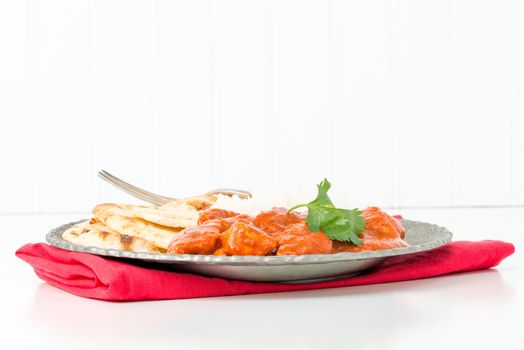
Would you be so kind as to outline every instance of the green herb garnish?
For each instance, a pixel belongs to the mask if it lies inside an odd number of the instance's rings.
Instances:
[[[309,203],[297,205],[287,211],[290,212],[301,207],[308,207],[308,213],[306,222],[310,230],[314,232],[321,230],[332,240],[351,242],[356,245],[361,244],[361,240],[358,236],[364,229],[364,219],[361,215],[361,211],[357,209],[350,210],[346,209],[336,208],[327,193],[331,186],[328,180],[324,179],[321,183],[317,185],[318,193],[316,199]]]

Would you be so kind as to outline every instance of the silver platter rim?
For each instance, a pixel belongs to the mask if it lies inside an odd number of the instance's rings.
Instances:
[[[86,220],[80,220],[61,225],[51,230],[46,236],[46,240],[50,245],[67,250],[117,258],[136,259],[150,262],[167,263],[181,263],[233,266],[267,266],[324,264],[336,262],[382,258],[412,254],[434,249],[451,242],[453,234],[446,228],[433,224],[418,221],[402,220],[402,223],[406,230],[406,240],[409,244],[409,236],[422,231],[428,239],[408,247],[385,250],[354,253],[347,252],[332,254],[320,254],[293,256],[221,256],[181,254],[177,255],[169,254],[140,253],[101,248],[92,246],[82,246],[66,241],[62,237],[62,233],[73,225]]]

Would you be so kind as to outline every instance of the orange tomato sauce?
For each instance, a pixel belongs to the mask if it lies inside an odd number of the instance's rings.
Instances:
[[[332,254],[342,252],[357,252],[405,247],[409,245],[403,240],[405,232],[400,222],[377,207],[368,207],[361,212],[365,220],[365,229],[359,236],[363,242],[358,246],[351,243],[331,240],[322,231],[314,232],[310,231],[305,221],[305,215],[294,212],[288,213],[286,208],[274,208],[268,211],[263,211],[254,217],[221,209],[212,209],[202,212],[199,217],[198,226],[185,229],[178,234],[169,245],[167,252],[173,254],[192,254],[215,255],[253,255],[257,256],[278,255]]]

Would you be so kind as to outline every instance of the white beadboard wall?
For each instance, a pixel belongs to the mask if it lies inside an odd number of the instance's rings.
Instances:
[[[0,213],[87,212],[98,201],[132,201],[96,178],[96,171],[104,168],[134,183],[165,194],[187,195],[218,187],[236,187],[259,190],[314,190],[314,185],[324,177],[331,179],[338,199],[356,205],[376,204],[388,207],[524,205],[524,2],[514,0],[79,0],[0,0],[0,147],[2,166],[0,177]]]

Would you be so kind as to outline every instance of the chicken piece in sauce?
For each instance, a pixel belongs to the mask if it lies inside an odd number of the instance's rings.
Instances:
[[[399,221],[395,218],[389,215],[377,207],[368,207],[362,211],[362,215],[365,220],[365,229],[370,230],[375,232],[383,238],[391,238],[393,239],[404,238],[405,232],[402,226]]]
[[[206,224],[212,222],[219,224],[221,227],[221,231],[224,231],[230,228],[233,223],[240,221],[249,223],[253,220],[249,215],[241,214],[231,211],[220,209],[215,208],[208,210],[201,213],[198,220],[198,225]]]
[[[358,235],[362,240],[362,244],[357,246],[347,242],[333,241],[333,253],[344,252],[357,252],[398,248],[405,247],[409,245],[401,239],[405,236],[405,232],[400,222],[377,207],[368,207],[361,212],[365,220],[364,232]]]
[[[279,247],[276,255],[294,255],[317,254],[328,254],[332,253],[332,241],[322,232],[312,232],[304,222],[299,224],[294,224],[287,226],[278,239]]]
[[[241,221],[235,223],[226,231],[222,235],[221,240],[223,253],[226,255],[249,255],[264,256],[269,254],[277,248],[277,240],[267,233],[260,229],[250,224]]]
[[[235,212],[222,209],[213,208],[202,212],[200,213],[198,221],[198,225],[201,225],[208,221],[218,219],[231,218],[240,215],[240,214]]]
[[[300,223],[304,223],[304,218],[300,215],[294,212],[288,213],[286,208],[274,208],[269,211],[264,211],[260,213],[254,218],[253,223],[254,225],[268,233],[276,237],[280,235],[284,231],[288,225]]]
[[[214,222],[209,222],[204,225],[184,229],[172,240],[168,247],[167,252],[171,254],[212,254],[219,248],[221,233],[221,224]]]

